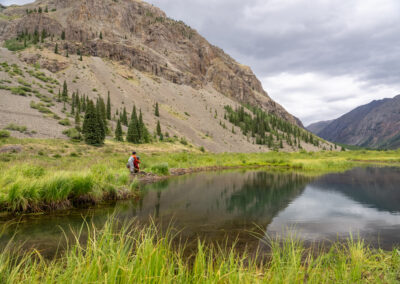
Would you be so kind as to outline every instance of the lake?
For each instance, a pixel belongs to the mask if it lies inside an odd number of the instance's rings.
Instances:
[[[346,239],[352,234],[355,238],[360,237],[373,246],[389,249],[400,244],[400,168],[357,168],[344,173],[330,174],[319,177],[312,177],[294,172],[255,170],[241,170],[199,173],[177,177],[151,184],[141,186],[141,194],[137,199],[108,204],[89,209],[72,210],[47,214],[25,215],[11,220],[0,220],[0,228],[4,232],[0,238],[0,246],[4,246],[11,238],[29,248],[34,247],[50,255],[65,243],[65,236],[71,237],[71,230],[77,230],[82,226],[83,218],[99,226],[112,214],[117,218],[123,220],[135,220],[142,224],[148,224],[151,217],[162,229],[171,225],[178,230],[178,237],[187,241],[189,247],[195,245],[198,238],[211,242],[223,243],[228,239],[228,244],[234,241],[238,247],[257,248],[271,237],[279,238],[295,231],[297,237],[308,243],[318,243]]]

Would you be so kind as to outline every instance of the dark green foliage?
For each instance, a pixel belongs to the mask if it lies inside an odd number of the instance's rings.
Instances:
[[[107,105],[107,111],[106,109],[107,115],[107,119],[110,120],[111,120],[111,105],[110,96],[110,92],[108,92]]]
[[[75,116],[75,129],[80,132],[81,131],[80,120],[80,115],[78,111],[76,111]]]
[[[273,115],[269,114],[257,107],[247,106],[247,112],[243,106],[242,106],[234,110],[230,106],[226,106],[224,118],[228,120],[234,125],[239,127],[242,133],[253,138],[256,144],[264,145],[268,145],[269,148],[274,148],[278,147],[283,148],[283,139],[285,139],[288,145],[298,147],[299,141],[302,140],[310,144],[317,146],[319,145],[319,141],[317,137],[301,128]],[[234,129],[232,129],[232,133],[234,133]],[[274,144],[276,140],[278,144]]]
[[[65,40],[65,31],[62,31],[61,36],[61,40]]]
[[[39,14],[40,13],[42,13],[42,8],[40,6],[38,9]]]
[[[72,94],[71,103],[71,114],[75,114],[75,93]]]
[[[92,101],[88,101],[86,108],[85,118],[83,124],[83,128],[82,130],[85,142],[90,145],[102,145],[104,141],[105,135],[104,131],[104,127],[102,124],[102,120]]]
[[[162,133],[160,122],[161,121],[157,121],[156,132],[159,137]]]
[[[134,105],[133,110],[128,128],[128,131],[126,140],[129,142],[137,144],[142,143],[148,143],[150,140],[149,133],[143,121],[142,113],[140,109],[140,112],[139,117],[137,117],[136,108]]]
[[[123,136],[121,124],[120,120],[118,120],[115,132],[115,139],[118,141],[123,141]]]
[[[58,54],[58,43],[56,43],[54,51],[55,54]]]
[[[160,116],[159,111],[159,107],[158,102],[156,102],[155,109],[155,116],[159,117]]]
[[[126,109],[124,106],[123,112],[120,113],[120,119],[122,124],[126,126],[128,126],[128,121]]]
[[[71,129],[64,130],[63,133],[63,134],[67,136],[72,140],[79,141],[83,138],[82,137],[79,131],[75,128],[69,128]]]
[[[103,36],[101,31],[99,37],[101,39],[103,39]]]
[[[45,10],[45,11],[43,12],[48,13],[48,7],[46,5]]]
[[[96,109],[99,121],[99,124],[101,124],[103,130],[101,134],[102,134],[102,138],[104,135],[104,139],[107,132],[107,126],[105,108],[104,100],[101,98],[100,97],[97,101],[96,105]]]
[[[2,138],[6,138],[10,137],[10,132],[5,130],[0,130],[0,140]]]
[[[129,142],[137,144],[140,142],[139,132],[137,126],[137,116],[136,118],[132,117],[129,124],[128,129],[126,140]]]
[[[62,99],[65,103],[68,99],[68,89],[66,81],[64,81],[63,86],[62,95]]]

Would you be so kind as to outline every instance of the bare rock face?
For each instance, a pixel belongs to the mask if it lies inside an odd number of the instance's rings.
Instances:
[[[16,36],[18,32],[27,31],[31,32],[45,30],[54,37],[50,45],[57,43],[62,50],[67,48],[70,54],[80,51],[84,55],[98,56],[120,62],[128,66],[166,79],[177,84],[189,85],[195,88],[202,88],[210,85],[219,92],[240,102],[259,106],[271,113],[287,120],[294,124],[302,126],[300,121],[287,112],[284,108],[272,100],[263,89],[260,82],[249,68],[238,63],[220,49],[210,44],[194,30],[183,23],[167,18],[164,12],[154,6],[138,0],[40,0],[34,3],[21,7],[8,8],[3,12],[15,18],[6,22],[0,20],[0,40],[8,39]],[[26,14],[26,8],[47,7],[52,12]],[[60,34],[65,31],[66,40],[60,40]],[[59,68],[50,66],[49,70],[59,71]]]

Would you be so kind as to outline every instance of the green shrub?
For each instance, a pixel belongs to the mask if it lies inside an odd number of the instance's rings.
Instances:
[[[67,118],[60,120],[59,123],[60,124],[64,126],[70,126],[71,124],[68,118]]]
[[[10,132],[5,130],[0,130],[0,139],[5,138],[11,137],[10,136]]]
[[[65,135],[71,139],[74,140],[80,141],[82,137],[78,130],[74,128],[69,128],[71,129],[64,130],[63,133]]]
[[[24,42],[20,42],[16,39],[5,40],[4,46],[9,50],[12,51],[17,51],[25,49]]]
[[[5,129],[13,131],[17,131],[23,133],[27,131],[27,127],[26,126],[22,126],[18,125],[12,123],[12,124],[7,125],[5,128]]]
[[[150,171],[156,174],[163,175],[167,175],[169,174],[169,170],[168,163],[160,163],[162,164],[157,164],[152,166]]]

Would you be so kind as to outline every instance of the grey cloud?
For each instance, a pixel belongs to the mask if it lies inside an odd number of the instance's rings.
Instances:
[[[146,0],[166,12],[168,16],[185,22],[196,29],[212,43],[222,48],[238,61],[251,67],[260,79],[277,76],[282,73],[297,75],[312,73],[327,77],[349,76],[357,83],[358,89],[341,90],[342,95],[348,98],[359,98],[345,105],[338,110],[331,93],[326,96],[320,88],[316,94],[311,82],[309,86],[298,86],[304,94],[308,93],[327,98],[323,102],[332,107],[331,116],[338,116],[357,106],[356,103],[367,103],[371,96],[363,96],[373,92],[379,93],[375,98],[396,95],[399,88],[400,60],[400,2],[395,0],[357,0],[351,1],[317,0],[313,1],[303,0],[173,0]],[[291,105],[307,109],[307,103],[297,97],[283,94],[283,90],[289,92],[298,91],[295,85],[288,89],[284,81],[281,88],[274,88],[272,94],[270,85],[263,84],[267,91],[288,110],[307,122],[311,119],[329,119],[318,113],[307,112],[307,117]],[[21,0],[0,0],[1,3],[26,2]],[[384,86],[377,92],[376,86]],[[328,90],[337,87],[333,84]]]

